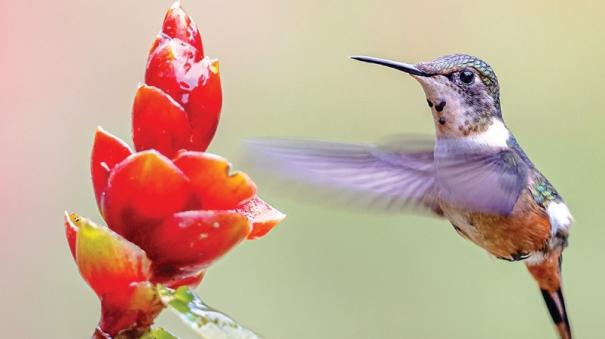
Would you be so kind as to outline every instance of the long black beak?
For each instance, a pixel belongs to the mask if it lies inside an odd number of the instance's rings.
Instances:
[[[407,73],[412,75],[421,76],[430,76],[430,74],[423,72],[413,65],[385,59],[378,58],[366,56],[351,56],[352,59],[365,62],[376,64],[396,69]]]

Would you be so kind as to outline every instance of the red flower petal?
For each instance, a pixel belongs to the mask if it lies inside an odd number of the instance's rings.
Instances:
[[[200,64],[195,61],[196,49],[190,45],[178,40],[161,38],[161,39],[154,51],[150,54],[145,75],[145,83],[149,85],[157,87],[167,93],[184,107],[189,101],[189,92],[198,85],[199,80],[202,76]]]
[[[76,241],[78,229],[77,223],[79,222],[79,217],[74,214],[69,214],[66,210],[65,214],[64,223],[67,241],[73,258],[76,259],[75,252]]]
[[[235,209],[235,211],[241,213],[249,218],[252,224],[252,230],[248,236],[248,239],[254,239],[259,238],[265,235],[270,231],[278,224],[285,219],[286,215],[282,213],[268,204],[257,196],[251,200]]]
[[[203,49],[201,37],[198,28],[189,15],[188,16],[181,7],[179,2],[175,2],[171,7],[167,13],[163,23],[162,32],[172,38],[179,39],[193,46],[198,52],[198,56],[197,61],[203,57]]]
[[[187,109],[193,132],[192,142],[195,150],[206,150],[213,138],[218,125],[222,103],[222,93],[218,60],[211,60],[206,58],[202,61],[205,72],[198,86],[191,91],[190,102]]]
[[[188,211],[174,214],[171,218],[166,219],[163,223],[155,228],[151,242],[145,249],[153,261],[154,279],[162,282],[175,276],[186,276],[205,268],[228,251],[247,236],[250,231],[250,225],[246,217],[234,211]]]
[[[74,215],[70,217],[70,222],[77,221],[77,238],[75,244],[75,256],[78,267],[82,276],[101,299],[125,289],[132,283],[146,281],[151,277],[150,267],[151,263],[143,250],[107,228],[98,226],[86,219]]]
[[[191,141],[191,130],[187,114],[180,105],[169,96],[157,88],[145,85],[141,85],[138,89],[135,98],[132,115],[133,121],[133,139],[136,151],[151,149],[155,149],[171,159],[180,149],[188,149]]]
[[[109,176],[112,169],[119,163],[132,153],[128,145],[118,138],[105,131],[100,127],[98,127],[95,134],[92,151],[91,160],[91,172],[96,200],[102,213],[101,205],[102,197],[106,189]]]
[[[232,209],[255,196],[256,189],[255,185],[252,181],[245,173],[237,171],[230,174],[230,165],[227,160],[219,156],[213,154],[200,152],[181,152],[173,162],[190,180],[197,195],[203,209],[221,210],[222,209]]]
[[[189,182],[183,173],[168,159],[156,151],[151,150],[137,153],[129,157],[112,171],[103,203],[104,216],[110,228],[126,237],[132,241],[150,230],[144,228],[160,221],[176,212],[190,209],[193,197]]]

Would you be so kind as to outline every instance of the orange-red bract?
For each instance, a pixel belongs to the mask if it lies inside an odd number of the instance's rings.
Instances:
[[[231,209],[253,198],[256,192],[256,186],[246,174],[238,171],[230,173],[230,165],[227,160],[214,154],[198,152],[181,152],[174,161],[175,165],[182,170],[189,179],[192,184],[193,189],[203,209]]]
[[[121,163],[115,167],[110,176],[103,202],[103,214],[110,228],[131,240],[136,233],[142,233],[146,232],[145,228],[152,225],[177,212],[189,209],[195,206],[189,180],[169,159],[153,150],[148,150],[131,155]]]
[[[215,260],[221,257],[237,244],[246,238],[250,231],[250,223],[246,217],[233,211],[211,211],[197,210],[177,213],[155,227],[151,243],[149,247],[148,254],[153,261],[154,269],[159,280],[171,280],[161,276],[167,273],[174,276],[187,276],[206,268]],[[177,271],[173,271],[175,267],[182,268]]]
[[[93,186],[97,203],[101,209],[102,194],[104,194],[107,184],[108,179],[112,169],[120,162],[132,153],[128,145],[118,138],[98,127],[95,134],[91,158],[91,173],[93,181]]]
[[[205,150],[215,134],[218,125],[220,112],[222,105],[222,97],[221,82],[219,72],[219,62],[216,60],[211,60],[206,58],[202,60],[204,76],[200,82],[197,89],[191,91],[189,102],[187,106],[192,129],[192,144],[195,146],[194,150]]]
[[[136,94],[132,112],[133,134],[133,140],[136,150],[139,151],[150,149],[154,149],[166,156],[170,158],[174,157],[179,150],[184,149],[190,149],[191,143],[192,133],[187,114],[182,107],[167,94],[153,86],[141,85],[138,89]]]
[[[137,246],[105,227],[98,226],[86,219],[74,214],[65,214],[65,222],[70,248],[74,247],[74,256],[82,275],[100,298],[124,289],[132,283],[147,281],[151,278],[151,262],[147,257],[145,252]]]
[[[75,214],[65,213],[65,225],[68,243],[81,274],[100,299],[102,306],[102,315],[99,323],[100,331],[112,337],[125,328],[144,327],[149,326],[155,317],[163,307],[158,298],[153,286],[149,281],[151,277],[151,263],[143,250],[105,227],[99,226]]]

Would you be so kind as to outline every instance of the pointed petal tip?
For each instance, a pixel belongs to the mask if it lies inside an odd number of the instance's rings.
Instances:
[[[274,208],[256,195],[254,198],[239,206],[239,207],[234,210],[241,213],[247,217],[252,224],[252,230],[248,235],[248,240],[256,239],[264,236],[285,219],[287,215]]]
[[[78,230],[78,225],[73,221],[78,221],[76,218],[77,215],[74,213],[69,213],[68,211],[64,211],[64,225],[66,237],[70,251],[75,261],[76,257],[76,242]]]
[[[269,233],[272,229],[285,220],[286,215],[278,210],[274,209],[273,210],[269,210],[261,214],[254,218],[253,225],[253,229],[248,236],[248,239],[251,240],[257,239],[262,237]]]
[[[175,1],[166,13],[162,27],[162,32],[171,38],[178,39],[191,45],[199,52],[200,56],[203,56],[203,48],[200,34],[196,25],[192,19],[183,9],[179,1]]]
[[[64,210],[64,214],[65,220],[67,223],[68,221],[71,222],[71,215],[75,213],[70,213],[68,210]]]
[[[210,71],[215,74],[218,74],[220,71],[219,63],[220,65],[220,63],[218,59],[210,59]]]

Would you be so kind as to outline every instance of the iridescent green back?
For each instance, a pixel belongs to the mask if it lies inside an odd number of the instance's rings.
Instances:
[[[533,184],[529,186],[530,192],[531,192],[535,202],[542,207],[546,208],[550,202],[555,201],[560,201],[561,198],[556,190],[548,180],[540,173],[535,173],[534,178]]]

